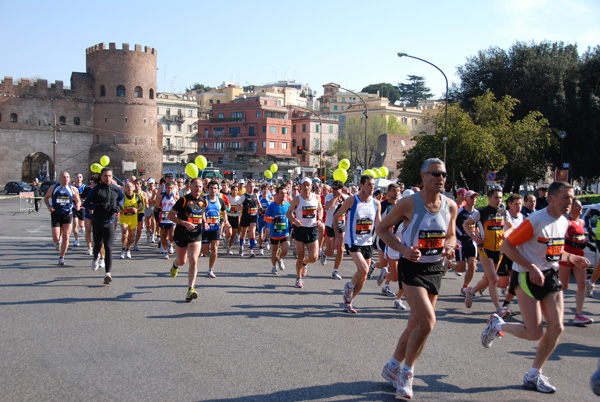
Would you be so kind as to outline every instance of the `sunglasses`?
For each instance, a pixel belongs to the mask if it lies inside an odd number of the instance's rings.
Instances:
[[[433,176],[434,177],[440,177],[446,178],[447,176],[447,172],[439,171],[429,171],[425,173]]]

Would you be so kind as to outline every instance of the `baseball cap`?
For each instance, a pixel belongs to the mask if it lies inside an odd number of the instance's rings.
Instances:
[[[241,184],[245,184],[245,181],[242,179],[240,179],[238,183]]]
[[[466,191],[465,197],[468,197],[479,196],[479,193],[476,192],[472,190],[467,190],[469,191]]]
[[[312,184],[312,180],[310,178],[306,177],[301,180],[301,184],[305,184],[303,183],[308,182],[311,186]]]
[[[149,178],[147,181],[148,185],[149,184],[155,183],[155,180],[153,178]]]

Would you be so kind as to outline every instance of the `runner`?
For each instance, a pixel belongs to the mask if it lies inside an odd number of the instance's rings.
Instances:
[[[348,211],[348,220],[346,225],[344,242],[357,269],[350,282],[346,283],[343,294],[344,311],[355,315],[358,311],[353,307],[352,302],[362,289],[366,280],[371,261],[374,229],[381,221],[380,203],[373,197],[375,182],[371,175],[362,175],[360,181],[360,189],[359,194],[347,198],[333,217],[333,221],[338,221],[340,217]],[[339,248],[342,241],[338,225],[334,225],[334,231],[336,238],[336,248]]]
[[[267,184],[263,183],[260,188],[261,192],[259,199],[260,206],[259,209],[259,214],[257,222],[257,226],[259,246],[259,255],[264,255],[263,244],[263,237],[267,245],[267,250],[271,249],[270,248],[268,239],[270,238],[269,233],[269,226],[265,224],[264,216],[269,205],[272,201],[272,198],[268,191],[269,189]]]
[[[385,280],[385,284],[381,290],[382,295],[390,297],[396,297],[397,295],[389,286],[391,279],[388,275],[389,271],[388,268],[389,262],[385,256],[386,245],[379,236],[375,236],[375,244],[377,248],[379,259],[376,263],[371,262],[371,267],[369,273],[370,275],[375,268],[381,269],[377,282],[378,286],[382,285]],[[386,216],[388,212],[392,210],[394,206],[397,202],[400,195],[399,190],[399,186],[395,183],[389,183],[387,190],[387,195],[386,200],[382,201],[381,206],[381,211],[382,219]],[[397,275],[395,275],[396,280],[397,282]],[[396,266],[396,272],[397,270],[397,264]]]
[[[257,224],[259,203],[258,198],[254,191],[255,183],[250,180],[246,186],[246,192],[239,197],[238,204],[242,208],[239,226],[239,234],[240,244],[239,253],[240,257],[244,257],[244,243],[246,234],[248,233],[250,250],[249,255],[251,258],[255,257],[254,250],[256,242],[256,228]],[[239,182],[242,184],[243,180]]]
[[[73,232],[75,240],[73,244],[74,248],[75,247],[79,246],[79,232],[81,229],[82,233],[85,229],[83,211],[84,210],[81,208],[77,210],[73,209]],[[78,191],[80,198],[82,203],[82,199],[81,195],[87,186],[83,183],[83,177],[82,173],[76,173],[74,182],[74,186]]]
[[[223,216],[223,224],[227,226],[227,208],[223,199],[219,197],[219,185],[217,181],[211,180],[208,185],[209,194],[205,198],[206,204],[204,213],[205,215],[205,224],[202,233],[202,253],[208,253],[208,248],[210,248],[209,265],[207,275],[210,279],[216,277],[213,270],[218,256],[218,250],[220,239],[220,234],[221,216]]]
[[[191,192],[185,195],[179,199],[166,215],[166,220],[175,224],[174,236],[177,252],[177,256],[171,268],[170,272],[171,278],[176,278],[179,267],[185,265],[189,257],[188,282],[188,290],[185,299],[188,303],[199,296],[195,289],[195,283],[197,275],[197,265],[201,248],[201,244],[202,228],[207,229],[205,213],[207,202],[201,195],[202,189],[202,180],[198,177],[191,180]]]
[[[69,184],[70,180],[69,172],[63,171],[59,178],[60,183],[51,186],[48,190],[44,197],[44,202],[47,206],[51,214],[51,229],[53,241],[56,249],[60,254],[58,264],[64,267],[65,263],[64,257],[68,248],[73,218],[72,210],[79,211],[81,203],[78,190]]]
[[[103,168],[100,175],[100,183],[92,189],[87,196],[83,206],[85,208],[93,211],[92,218],[92,228],[94,243],[92,268],[95,272],[100,266],[100,250],[104,246],[105,254],[105,273],[104,284],[109,284],[112,280],[112,247],[115,236],[115,219],[124,202],[124,196],[120,188],[113,184],[113,171],[109,168]]]
[[[312,182],[310,178],[304,177],[301,182],[301,192],[291,202],[286,215],[289,221],[294,225],[293,232],[293,237],[295,241],[297,255],[296,268],[297,279],[294,287],[303,288],[303,282],[302,278],[307,276],[307,264],[316,262],[318,255],[318,227],[322,225],[322,216],[323,210],[319,199],[311,191]],[[305,253],[305,245],[309,253]]]
[[[133,242],[137,225],[138,225],[138,212],[143,210],[143,202],[134,191],[134,185],[130,180],[124,183],[124,202],[120,213],[119,222],[121,226],[121,239],[122,251],[119,258],[124,259],[126,258],[131,259],[130,248]]]
[[[147,182],[147,189],[144,191],[146,196],[147,204],[145,205],[144,216],[145,223],[146,229],[147,242],[155,243],[156,221],[154,218],[154,205],[156,201],[156,191],[155,181],[153,178],[149,178]]]
[[[562,260],[573,264],[576,268],[585,270],[590,263],[586,258],[563,251],[565,234],[568,227],[568,221],[563,215],[569,213],[574,196],[573,186],[563,182],[554,182],[549,188],[548,207],[530,216],[502,243],[501,250],[514,261],[511,282],[515,290],[524,323],[506,323],[496,314],[492,314],[481,337],[482,345],[488,349],[492,344],[493,340],[508,333],[520,338],[530,340],[539,340],[532,365],[523,378],[523,386],[545,393],[556,392],[556,387],[550,384],[548,378],[542,375],[542,367],[556,347],[563,329],[563,301],[560,281],[557,274],[558,262]],[[546,325],[545,332],[543,319]]]
[[[174,253],[173,239],[175,227],[175,223],[169,220],[167,217],[173,206],[176,202],[174,191],[173,192],[174,186],[172,182],[167,181],[165,184],[165,193],[160,195],[160,197],[155,205],[155,209],[159,208],[160,216],[159,224],[160,232],[160,237],[161,247],[160,252],[164,254],[164,259],[169,259],[169,255]]]
[[[233,251],[231,250],[236,240],[236,236],[238,235],[240,208],[238,204],[240,197],[238,194],[238,186],[231,186],[231,193],[226,195],[226,196],[229,201],[230,205],[230,209],[228,213],[227,212],[228,218],[229,226],[226,230],[227,250],[227,255],[233,255]]]
[[[84,212],[85,237],[87,248],[87,255],[91,256],[93,252],[92,247],[92,211],[83,207],[81,208]],[[83,203],[89,193],[100,181],[99,175],[94,174],[90,179],[90,185],[85,188],[80,196]]]
[[[270,227],[270,241],[272,245],[271,250],[272,274],[277,275],[279,270],[285,270],[285,266],[283,260],[287,254],[290,246],[289,235],[290,224],[285,214],[291,205],[287,200],[287,188],[281,185],[277,190],[274,201],[270,203],[265,214],[265,221]]]
[[[443,265],[443,258],[452,258],[456,247],[455,224],[457,210],[455,202],[442,195],[447,174],[443,160],[432,158],[425,161],[421,169],[421,178],[423,182],[423,190],[411,196],[402,198],[376,229],[377,233],[387,245],[401,254],[399,265],[399,275],[406,298],[411,308],[409,319],[406,327],[399,340],[392,358],[383,368],[382,376],[397,387],[397,396],[409,399],[413,396],[412,384],[414,375],[413,368],[435,324],[436,319],[434,310],[438,295],[444,270]],[[405,228],[401,241],[389,230],[399,221],[403,222]],[[404,359],[404,366],[400,369],[400,363]]]
[[[478,253],[477,252],[477,247],[472,237],[468,236],[465,232],[463,226],[464,222],[472,216],[478,193],[471,190],[467,190],[464,195],[465,205],[458,210],[456,222],[457,247],[458,253],[456,257],[456,264],[449,264],[455,272],[462,273],[466,272],[463,279],[463,284],[459,295],[466,296],[466,291],[474,276],[476,269]],[[476,224],[471,224],[471,232],[476,234]]]
[[[140,211],[138,211],[137,218],[137,225],[135,237],[134,242],[132,249],[135,251],[139,251],[138,243],[141,236],[144,224],[145,210],[148,204],[147,194],[142,190],[142,185],[143,183],[141,179],[137,179],[134,183],[135,188],[134,192],[141,201],[142,207]]]
[[[334,223],[338,226],[338,230],[342,239],[338,246],[335,242],[335,233],[333,227],[334,224],[333,217],[336,211],[348,197],[342,193],[344,186],[342,181],[337,180],[332,183],[332,192],[325,197],[324,209],[326,214],[325,217],[325,249],[321,258],[322,265],[326,265],[327,257],[331,257],[337,252],[335,259],[332,275],[333,279],[341,280],[342,278],[339,273],[339,269],[343,260],[344,252],[343,248],[345,232],[346,214],[341,215],[339,219]]]

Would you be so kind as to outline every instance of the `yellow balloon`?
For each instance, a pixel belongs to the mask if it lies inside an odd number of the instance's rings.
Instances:
[[[207,165],[207,158],[202,155],[200,155],[195,158],[195,165],[200,169],[205,169]]]
[[[102,173],[101,172],[103,168],[100,164],[96,163],[95,163],[91,165],[91,168],[92,172],[98,173]]]
[[[348,177],[347,171],[345,169],[339,168],[334,171],[333,176],[334,180],[338,180],[343,182],[344,183],[345,183]]]
[[[271,171],[269,170],[265,170],[264,172],[264,176],[268,179],[272,179],[273,175]]]
[[[106,155],[105,155],[101,157],[100,161],[100,165],[104,167],[106,167],[110,162],[110,158]]]
[[[373,178],[377,178],[381,177],[381,176],[380,172],[378,168],[373,168],[371,169],[375,174],[376,176]]]
[[[363,175],[368,175],[374,178],[376,178],[375,172],[373,170],[369,169],[368,169],[363,172]]]
[[[350,161],[347,159],[343,159],[341,160],[340,161],[338,166],[340,166],[338,167],[344,170],[348,170],[350,167]]]
[[[185,170],[187,175],[192,179],[197,177],[199,172],[198,168],[195,164],[191,163],[188,163]]]
[[[389,175],[389,171],[387,167],[383,166],[385,167],[380,167],[379,170],[381,174],[381,177],[385,178]]]
[[[272,173],[276,173],[278,171],[278,167],[275,163],[270,166],[270,170]]]

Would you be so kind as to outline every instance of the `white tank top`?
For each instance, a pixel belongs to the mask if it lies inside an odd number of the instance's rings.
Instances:
[[[167,216],[175,204],[175,197],[173,192],[170,197],[165,194],[163,196],[161,203],[161,218],[160,223],[173,223],[173,222],[167,219]]]
[[[311,199],[307,201],[303,198],[301,194],[298,195],[299,199],[299,205],[295,210],[295,214],[296,218],[302,222],[302,227],[313,227],[317,226],[317,211],[319,202],[316,196],[311,192]]]
[[[234,197],[230,194],[225,195],[228,199],[230,206],[230,212],[227,213],[228,216],[237,217],[239,217],[241,208],[242,208],[238,203],[240,197],[239,195]]]
[[[348,214],[348,221],[346,226],[345,239],[345,243],[351,246],[369,246],[373,244],[373,235],[375,219],[376,219],[377,209],[374,198],[370,196],[366,202],[362,202],[356,194],[354,197],[354,202]]]

